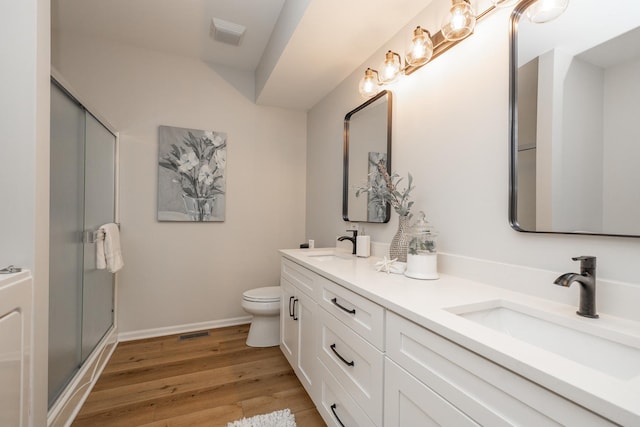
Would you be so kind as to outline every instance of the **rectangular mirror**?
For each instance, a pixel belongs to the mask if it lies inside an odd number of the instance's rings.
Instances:
[[[640,236],[640,192],[637,187],[640,180],[640,45],[640,3],[636,0],[612,0],[605,2],[594,0],[571,1],[564,14],[552,21],[542,24],[531,23],[526,17],[526,10],[535,0],[522,0],[514,10],[511,21],[510,94],[511,127],[510,160],[510,220],[512,227],[519,231],[629,236]]]
[[[390,91],[382,91],[375,96],[346,114],[344,121],[343,175],[343,217],[345,221],[384,223],[389,221],[390,215],[390,205],[370,202],[371,194],[367,193],[356,196],[357,187],[363,185],[369,180],[383,179],[377,172],[377,165],[382,162],[388,171],[391,171],[392,96]]]

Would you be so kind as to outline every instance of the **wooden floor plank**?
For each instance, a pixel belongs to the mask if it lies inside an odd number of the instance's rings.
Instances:
[[[164,378],[198,372],[249,362],[258,361],[275,353],[269,348],[249,352],[242,350],[217,354],[208,354],[200,357],[188,358],[180,358],[176,357],[169,359],[157,360],[127,370],[113,371],[102,374],[94,389],[96,391],[113,388],[123,384],[134,384]]]
[[[143,424],[144,427],[226,427],[228,423],[243,418],[242,408],[237,405],[226,405],[191,413],[186,415],[179,416],[154,422],[147,424]]]
[[[167,359],[173,359],[177,358],[186,359],[203,354],[220,353],[220,344],[224,342],[223,351],[229,348],[229,343],[244,344],[248,330],[246,325],[231,328],[221,328],[225,331],[211,333],[207,336],[183,341],[179,339],[180,335],[175,335],[153,339],[141,340],[138,346],[136,341],[126,342],[118,346],[118,350],[113,356],[105,370],[106,373],[128,369],[138,366],[143,366]]]
[[[284,389],[299,387],[300,383],[293,372],[288,372],[278,376],[267,376],[233,384],[226,384],[217,388],[199,393],[197,395],[189,394],[159,402],[156,408],[155,417],[156,420],[168,418],[213,407],[227,405],[233,403],[240,403],[263,395],[268,396]]]
[[[134,341],[119,344],[94,389],[90,394],[73,424],[74,427],[129,426],[161,427],[202,426],[225,426],[229,421],[287,408],[299,419],[298,426],[303,427],[325,426],[319,414],[278,347],[264,348],[252,348],[245,345],[248,325],[210,330],[208,336],[185,340],[180,340],[178,335]]]
[[[111,389],[101,390],[91,393],[85,404],[88,412],[103,410],[107,407],[146,401],[183,393],[187,393],[215,387],[222,384],[236,382],[246,378],[253,378],[269,374],[275,375],[288,371],[288,366],[284,366],[280,357],[269,357],[256,362],[248,362],[204,371],[122,386]]]

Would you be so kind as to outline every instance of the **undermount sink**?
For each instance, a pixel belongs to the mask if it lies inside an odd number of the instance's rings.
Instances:
[[[640,338],[635,336],[600,327],[597,320],[589,320],[587,324],[583,319],[564,318],[563,316],[504,300],[494,300],[481,303],[449,308],[447,310],[461,317],[509,336],[611,376],[626,380],[640,375]]]
[[[351,254],[344,252],[337,251],[333,250],[322,250],[310,252],[305,255],[317,261],[329,261],[338,259],[345,260],[351,259],[353,258]]]

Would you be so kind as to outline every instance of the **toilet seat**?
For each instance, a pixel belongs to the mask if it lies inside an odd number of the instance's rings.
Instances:
[[[276,302],[280,301],[280,286],[272,286],[268,287],[264,287],[252,289],[244,292],[243,295],[243,300],[253,302],[259,302],[263,303]]]

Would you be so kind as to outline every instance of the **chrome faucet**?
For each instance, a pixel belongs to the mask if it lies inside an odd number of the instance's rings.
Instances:
[[[353,236],[341,236],[336,240],[341,241],[348,240],[352,242],[353,248],[352,254],[356,254],[357,248],[357,237],[358,231],[356,230],[346,230],[353,233]]]
[[[581,286],[580,291],[580,296],[579,309],[576,314],[584,317],[593,318],[597,318],[595,297],[596,297],[596,257],[589,256],[572,257],[572,261],[580,261],[580,274],[574,273],[566,273],[558,277],[553,283],[557,285],[568,287],[574,282],[578,282]]]

